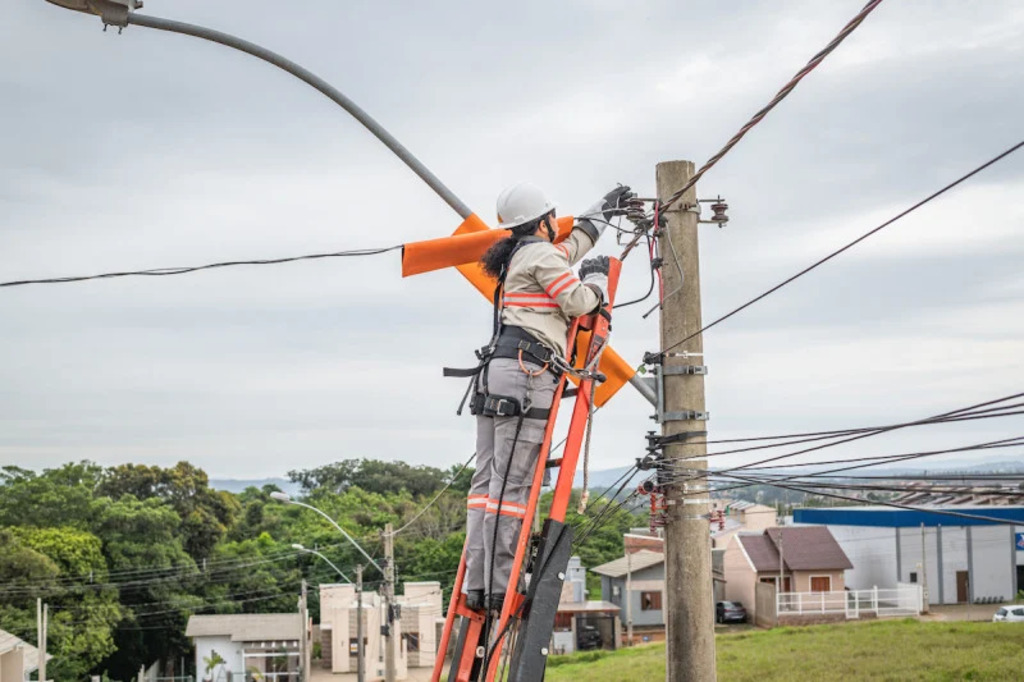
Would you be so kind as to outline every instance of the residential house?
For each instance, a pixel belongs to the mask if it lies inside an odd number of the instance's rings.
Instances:
[[[38,650],[32,645],[12,634],[0,629],[0,682],[27,682],[30,673],[38,668]],[[47,662],[53,657],[48,655]]]
[[[717,522],[712,519],[711,526],[712,549],[723,549],[727,547],[732,537],[739,533],[760,531],[778,525],[777,512],[775,508],[764,505],[742,500],[713,499],[711,505],[711,513],[722,512],[721,520]]]
[[[626,629],[632,621],[635,641],[661,641],[664,637],[665,616],[664,611],[665,576],[664,553],[644,549],[626,552],[623,557],[590,569],[601,577],[601,599],[621,608],[618,615]],[[726,577],[712,566],[713,591],[715,595],[724,595]]]
[[[581,648],[615,649],[621,640],[620,623],[617,617],[620,610],[619,606],[606,601],[587,600],[586,579],[586,571],[577,555],[570,558],[564,579],[552,637],[551,650],[556,653],[563,654],[573,653]]]
[[[193,615],[189,618],[185,633],[194,643],[197,676],[199,680],[211,682],[244,682],[250,680],[265,680],[269,682],[301,682],[304,629],[300,613],[277,613],[272,614]]]
[[[362,614],[358,608],[358,601],[354,584],[324,584],[320,586],[321,646],[323,666],[335,673],[355,672],[357,668],[357,646],[358,618],[362,617],[365,670],[368,680],[384,679],[383,639],[380,635],[382,624],[386,622],[383,599],[376,592],[363,590],[362,599]],[[403,585],[404,594],[396,595],[398,616],[392,626],[392,633],[399,641],[396,659],[396,679],[408,678],[408,667],[432,667],[436,658],[437,636],[437,620],[443,616],[443,600],[440,582],[408,582]]]
[[[725,595],[727,600],[741,602],[751,616],[757,618],[757,583],[772,583],[780,592],[817,593],[842,592],[845,587],[845,571],[854,566],[827,528],[810,526],[804,527],[787,526],[766,529],[762,533],[749,535],[741,534],[734,537],[724,554],[723,567],[726,583]]]

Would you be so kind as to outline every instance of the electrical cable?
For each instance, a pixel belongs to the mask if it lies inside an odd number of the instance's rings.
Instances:
[[[763,299],[844,252],[950,190],[1024,146],[1024,141],[1021,141],[964,175],[855,239],[750,300],[661,351],[661,357],[665,357],[666,353],[714,327]]]
[[[839,445],[913,426],[950,416],[963,415],[977,409],[987,407],[1002,402],[1006,402],[1024,396],[1024,393],[1018,393],[1001,398],[980,403],[937,415],[921,420],[894,425],[866,433],[854,435],[835,442],[819,445],[767,458],[740,466],[718,471],[716,473],[726,473],[781,460]]]
[[[454,483],[458,478],[468,467],[476,457],[478,453],[474,452],[461,466],[452,476],[448,483],[435,495],[433,499],[429,502],[411,519],[398,529],[392,532],[392,536],[396,536],[410,526],[417,520],[432,506],[437,502],[440,498]]]
[[[810,491],[795,486],[773,482],[765,484],[775,487],[827,497],[846,500],[874,506],[883,506],[907,510],[924,512],[973,520],[979,520],[997,524],[1015,526],[1020,525],[1018,521],[983,515],[928,507],[923,507],[879,500],[873,500],[839,494]],[[733,478],[739,480],[748,480],[744,476],[733,474],[728,475]]]
[[[269,259],[227,261],[195,266],[170,267],[144,270],[111,272],[94,275],[35,279],[0,282],[0,288],[5,288],[37,284],[52,284],[67,283],[134,276],[165,276],[185,274],[211,269],[247,265],[270,265],[309,260],[377,255],[404,248],[402,244],[390,247],[371,249],[361,249]]]
[[[678,190],[666,201],[660,204],[662,210],[669,207],[700,180],[702,176],[720,160],[755,126],[780,102],[792,91],[801,80],[815,68],[851,33],[860,25],[870,12],[880,4],[882,0],[871,0],[847,24],[841,31],[800,70],[790,80],[773,98],[770,102],[761,109],[714,155],[697,171],[683,187]],[[627,247],[619,260],[624,259],[639,240],[637,236]]]

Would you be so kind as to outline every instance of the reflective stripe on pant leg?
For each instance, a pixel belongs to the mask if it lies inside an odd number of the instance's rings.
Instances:
[[[476,465],[467,500],[466,553],[466,570],[463,583],[463,591],[485,589],[485,546],[484,515],[489,497],[488,492],[494,441],[494,420],[489,417],[477,416],[476,421],[477,428]]]
[[[544,420],[524,419],[516,439],[519,417],[499,417],[494,419],[494,453],[491,465],[489,495],[484,525],[485,555],[485,588],[493,594],[502,594],[506,591],[520,529],[525,515],[532,479],[546,424]],[[489,381],[491,394],[514,396],[521,401],[527,396],[528,378],[520,367],[517,360],[497,359],[491,362]],[[531,406],[544,409],[551,406],[555,385],[548,372],[529,381]],[[495,529],[497,523],[497,544],[492,548]],[[492,549],[494,575],[491,581]]]

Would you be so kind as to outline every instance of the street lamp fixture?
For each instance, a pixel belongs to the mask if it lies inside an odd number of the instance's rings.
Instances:
[[[309,549],[300,544],[291,544],[292,548],[301,552],[313,554],[319,557],[334,569],[347,583],[352,584],[351,579],[330,560],[328,558],[318,551],[313,549]]]
[[[283,503],[296,505],[314,511],[330,522],[374,567],[384,575],[385,571],[334,519],[321,510],[313,506],[293,499],[287,493],[277,491],[270,493],[270,498]]]

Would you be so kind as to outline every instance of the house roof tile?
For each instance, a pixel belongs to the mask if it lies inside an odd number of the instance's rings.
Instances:
[[[786,570],[845,570],[853,567],[849,559],[826,527],[799,527],[771,528],[759,535],[741,535],[737,537],[758,572],[778,571],[780,566],[780,558],[778,546],[781,538],[783,558]]]

